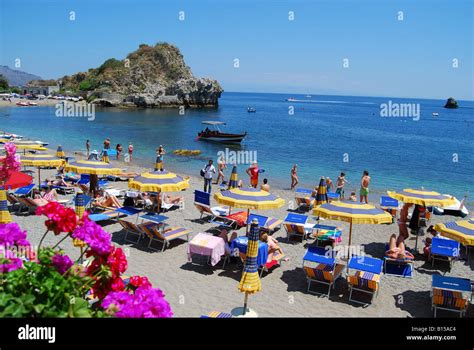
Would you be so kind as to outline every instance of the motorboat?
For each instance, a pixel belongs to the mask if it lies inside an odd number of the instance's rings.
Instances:
[[[465,207],[464,203],[466,196],[462,201],[460,201],[456,198],[454,198],[455,202],[454,204],[450,206],[440,207],[433,207],[433,214],[438,215],[448,215],[460,217],[464,218],[465,217],[469,215],[469,210]]]
[[[18,106],[23,106],[27,107],[30,106],[28,102],[27,102],[20,101],[15,104]]]
[[[215,121],[203,121],[202,124],[206,125],[206,129],[205,129],[198,133],[197,140],[203,141],[207,141],[223,143],[238,143],[242,142],[247,135],[246,132],[238,134],[230,133],[225,133],[221,131],[219,127],[227,124],[225,122]]]
[[[255,113],[256,112],[256,108],[252,107],[248,107],[247,110],[248,113]]]

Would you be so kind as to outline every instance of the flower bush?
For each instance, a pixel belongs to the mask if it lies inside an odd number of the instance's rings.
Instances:
[[[37,209],[36,214],[46,216],[45,226],[47,230],[41,239],[36,254],[32,250],[26,234],[16,223],[0,224],[0,317],[172,317],[172,311],[161,290],[153,288],[148,279],[142,276],[132,276],[125,282],[122,274],[126,271],[128,263],[123,251],[112,244],[110,234],[88,218],[87,212],[80,218],[76,216],[74,210],[64,207],[58,203],[50,203]],[[85,242],[85,250],[76,262],[57,248],[66,239]],[[41,247],[44,239],[50,231],[56,236],[65,235],[52,247]],[[87,266],[79,263],[85,255],[88,262]]]

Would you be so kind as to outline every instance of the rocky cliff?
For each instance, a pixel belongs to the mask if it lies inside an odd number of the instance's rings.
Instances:
[[[154,46],[142,44],[137,50],[131,53],[123,60],[109,59],[99,67],[70,76],[66,76],[59,80],[62,90],[75,92],[84,95],[89,101],[106,106],[170,107],[182,106],[189,107],[212,107],[217,106],[219,98],[223,90],[217,81],[209,78],[195,78],[190,69],[185,63],[182,55],[177,47],[166,43],[159,43]]]

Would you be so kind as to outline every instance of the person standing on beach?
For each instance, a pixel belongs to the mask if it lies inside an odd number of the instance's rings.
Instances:
[[[133,161],[132,160],[133,148],[134,148],[132,143],[130,141],[129,143],[128,150],[129,158],[129,162]]]
[[[218,161],[218,176],[216,180],[215,184],[219,184],[219,180],[222,180],[223,183],[225,179],[224,171],[227,167],[224,157],[225,156],[221,156]]]
[[[294,164],[294,165],[291,170],[291,185],[290,189],[293,190],[295,188],[299,181],[298,182],[297,169],[297,164]]]
[[[246,171],[250,178],[251,187],[256,188],[257,188],[258,184],[258,178],[259,170],[258,165],[256,161],[255,160],[252,164]]]
[[[90,141],[88,138],[86,141],[86,149],[87,157],[89,157],[90,153]]]
[[[117,144],[116,149],[116,159],[119,160],[123,150],[123,148],[121,144]]]
[[[157,159],[156,162],[156,167],[155,171],[162,170],[164,169],[164,154],[166,154],[164,147],[161,144],[156,150]]]
[[[332,191],[333,187],[333,183],[331,179],[328,177],[326,177],[326,183],[327,191],[328,193]]]
[[[204,178],[204,192],[212,193],[211,192],[211,188],[213,175],[217,172],[213,164],[213,160],[209,160],[208,164],[202,169],[202,173]]]
[[[345,179],[345,173],[343,172],[341,172],[337,179],[336,184],[336,194],[338,194],[340,198],[340,199],[344,199],[345,195],[344,191],[344,187],[346,183],[348,183],[350,182]]]
[[[367,205],[368,203],[368,198],[370,181],[371,179],[367,170],[364,170],[363,175],[361,179],[360,198],[360,203],[365,202]]]
[[[104,141],[104,149],[110,149],[110,139],[108,138],[107,137]]]

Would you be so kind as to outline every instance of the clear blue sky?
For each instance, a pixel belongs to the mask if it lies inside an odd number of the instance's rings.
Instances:
[[[177,45],[196,76],[211,77],[219,80],[226,91],[243,91],[412,97],[474,99],[473,54],[473,0],[329,0],[247,1],[221,0],[155,1],[129,0],[63,0],[59,1],[1,0],[0,32],[0,64],[13,67],[15,58],[21,58],[22,70],[48,78],[55,78],[96,67],[110,57],[123,58],[141,43],[154,44],[160,40]],[[342,68],[342,58],[349,58],[349,69]],[[69,11],[76,11],[76,21],[69,21]],[[178,11],[185,11],[185,21],[178,21]],[[295,11],[295,21],[288,21],[288,11]],[[404,21],[397,21],[397,11],[404,11]],[[459,59],[459,68],[452,69],[452,58]],[[234,57],[240,59],[240,69],[233,68]]]

